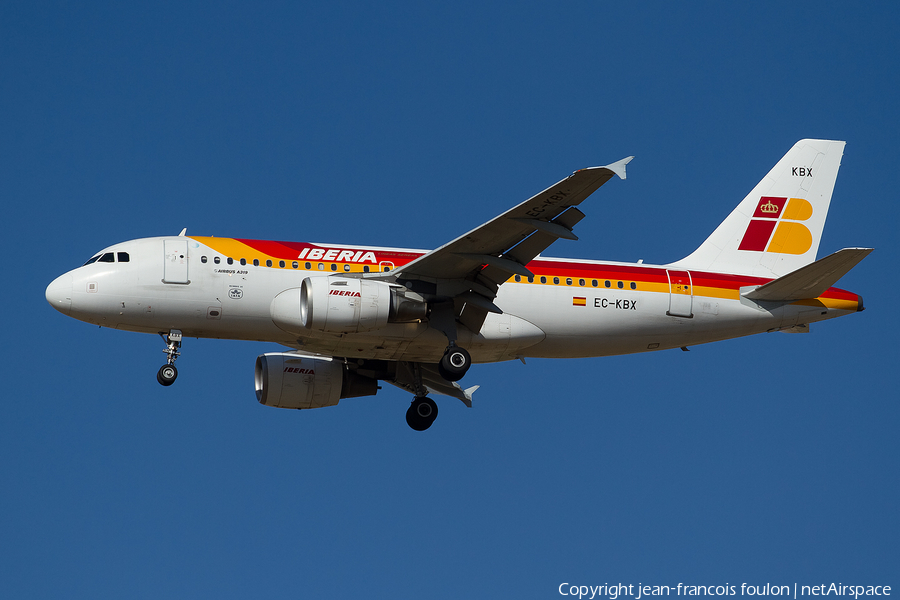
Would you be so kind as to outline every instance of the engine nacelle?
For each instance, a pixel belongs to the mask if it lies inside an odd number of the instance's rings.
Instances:
[[[308,329],[331,332],[352,333],[381,329],[387,324],[390,311],[391,290],[389,285],[381,282],[356,279],[315,277],[304,279],[300,292],[300,321]]]
[[[359,375],[348,370],[342,362],[328,357],[311,357],[288,353],[268,353],[257,357],[255,369],[255,383],[257,399],[261,404],[282,408],[305,409],[337,405],[341,398],[375,395],[378,388],[377,380]]]
[[[357,333],[380,329],[393,322],[408,322],[425,319],[427,312],[427,304],[422,297],[399,286],[393,286],[387,283],[356,278],[332,277],[310,277],[303,280],[301,287],[286,290],[275,297],[270,307],[271,316],[277,326],[288,332],[299,333],[309,330],[337,333]]]

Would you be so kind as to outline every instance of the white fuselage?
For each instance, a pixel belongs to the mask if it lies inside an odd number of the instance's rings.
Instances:
[[[492,362],[524,357],[567,358],[624,354],[692,345],[791,327],[855,312],[859,307],[852,294],[806,302],[767,304],[741,298],[741,286],[762,284],[765,280],[709,273],[691,273],[684,288],[678,288],[666,266],[563,260],[541,258],[527,266],[537,275],[530,284],[525,277],[503,283],[494,302],[503,314],[489,313],[478,335],[460,327],[458,345],[469,350],[475,362]],[[110,328],[149,333],[179,330],[187,337],[269,341],[310,352],[336,356],[437,363],[447,347],[447,337],[424,321],[391,324],[370,333],[337,334],[309,331],[301,335],[284,331],[273,322],[271,311],[272,300],[283,291],[300,287],[304,278],[340,276],[340,272],[278,266],[227,264],[225,255],[189,237],[159,237],[122,242],[102,252],[129,260],[96,261],[59,276],[47,289],[47,299],[57,310],[80,320]],[[561,273],[540,282],[542,271]],[[173,253],[172,246],[187,248],[183,254]],[[704,279],[720,283],[699,284]]]

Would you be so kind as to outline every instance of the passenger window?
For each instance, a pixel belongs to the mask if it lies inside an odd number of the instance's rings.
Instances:
[[[370,268],[369,265],[364,265],[363,271],[366,273],[368,273],[370,272]]]
[[[311,268],[311,264],[310,262],[306,262],[305,264],[305,268],[306,270],[310,270]]]
[[[595,278],[593,281],[592,279],[592,286],[594,287],[598,287],[598,282]]]
[[[207,258],[204,254],[204,256],[201,256],[201,263],[207,263]]]
[[[388,272],[390,271],[390,267],[389,266],[385,266],[383,269],[384,272]]]
[[[548,281],[547,280],[546,276],[541,276],[540,279],[540,283],[544,284]]]
[[[337,269],[337,265],[336,263],[332,263],[331,265],[331,269],[332,271],[336,271]]]
[[[585,280],[583,279],[579,279],[579,286],[585,286]]]
[[[241,258],[240,260],[240,264],[243,266],[247,264],[247,262],[245,258]]]
[[[292,267],[293,269],[297,269],[299,268],[299,264],[297,261],[293,261],[292,263]]]
[[[630,288],[633,290],[637,289],[636,288],[636,284],[635,282],[631,282],[630,284]]]
[[[521,280],[521,276],[516,274],[514,278],[515,282],[520,282]]]
[[[259,266],[260,262],[259,263],[259,259],[253,259],[253,265],[255,266]]]
[[[554,277],[553,279],[553,283],[557,285],[559,284],[559,277]]]
[[[534,276],[529,276],[528,278],[528,282],[531,283],[535,282],[534,281]]]
[[[573,281],[572,278],[567,278],[566,281],[566,285],[572,285]]]
[[[325,268],[324,263],[318,263],[318,270],[325,270]]]
[[[220,264],[221,260],[220,257],[217,256],[213,259],[215,264]]]
[[[117,255],[117,261],[120,262],[128,262],[130,261],[130,257],[128,253],[126,252],[118,252]]]
[[[621,281],[620,280],[617,284],[617,286],[619,289],[623,289],[624,287],[624,283]]]
[[[227,262],[228,265],[232,265],[234,261],[233,258],[229,257],[228,257],[226,262]]]
[[[284,268],[286,264],[285,261],[281,260],[280,262],[279,260],[279,266],[280,268]]]
[[[344,264],[343,269],[345,272],[349,272],[351,268],[349,264]]]
[[[99,259],[99,262],[109,263],[113,263],[115,261],[114,256],[114,254],[110,252],[111,253],[106,253],[102,255]]]
[[[610,288],[611,286],[611,282],[608,280],[605,281],[605,286],[606,288]]]
[[[271,260],[266,260],[266,266],[268,267],[272,267],[272,263],[273,264]]]

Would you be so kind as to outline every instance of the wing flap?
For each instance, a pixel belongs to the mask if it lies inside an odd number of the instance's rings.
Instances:
[[[553,221],[543,221],[531,218],[516,218],[515,220],[519,221],[540,231],[542,231],[556,238],[560,238],[577,241],[578,237],[573,233],[571,229],[565,227]]]

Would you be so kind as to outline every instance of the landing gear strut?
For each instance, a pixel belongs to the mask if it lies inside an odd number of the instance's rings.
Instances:
[[[179,350],[182,340],[182,331],[173,329],[167,334],[160,333],[167,345],[164,351],[167,356],[167,363],[160,368],[157,374],[157,379],[160,384],[164,386],[168,386],[172,385],[177,377],[177,370],[175,366],[175,360],[180,354]]]
[[[437,365],[439,373],[446,381],[455,382],[463,378],[472,363],[471,357],[467,351],[456,344],[457,336],[457,326],[455,304],[451,301],[437,303],[432,306],[429,318],[430,325],[447,336],[449,344],[443,356]]]
[[[406,413],[406,419],[409,426],[416,431],[423,431],[429,428],[437,417],[438,411],[436,403],[431,399],[427,397],[415,397]]]
[[[438,365],[439,372],[444,379],[453,382],[458,381],[464,377],[472,363],[469,353],[463,348],[457,346],[455,342],[451,342],[444,354]]]

